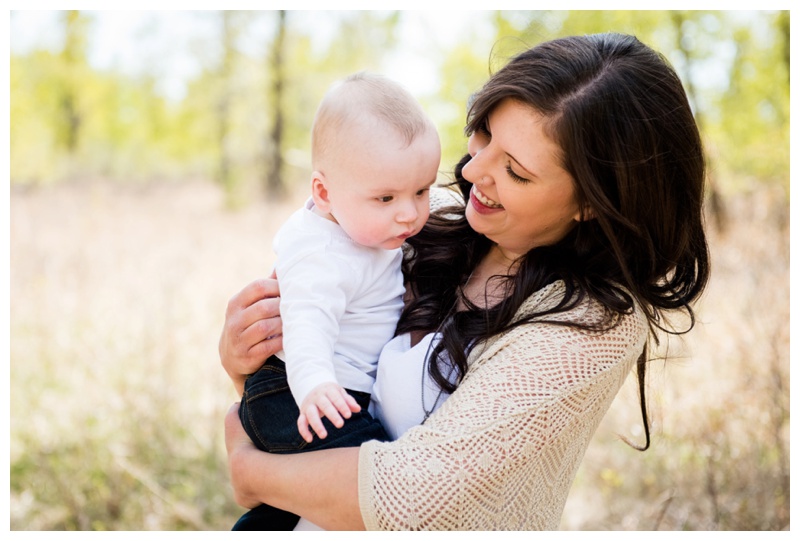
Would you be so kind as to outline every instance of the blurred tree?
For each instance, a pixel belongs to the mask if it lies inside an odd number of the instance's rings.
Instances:
[[[234,189],[229,152],[230,113],[231,103],[234,98],[231,80],[234,73],[237,54],[236,39],[240,30],[233,11],[223,10],[220,15],[222,49],[218,72],[219,82],[216,108],[217,142],[219,150],[216,179],[222,185],[229,197]]]
[[[333,81],[357,70],[382,71],[398,44],[397,32],[404,13],[393,11],[286,12],[285,19],[275,12],[184,13],[199,20],[194,54],[204,68],[188,83],[185,98],[172,102],[159,93],[156,67],[134,76],[92,68],[87,64],[89,14],[65,11],[60,22],[65,38],[59,52],[33,51],[22,56],[11,53],[11,177],[13,182],[91,174],[124,179],[178,177],[216,178],[230,194],[246,184],[263,192],[265,183],[275,182],[288,189],[308,172],[312,116],[325,90]],[[561,35],[609,31],[630,32],[666,55],[684,79],[703,130],[715,185],[719,193],[755,186],[756,179],[788,187],[789,141],[789,11],[770,12],[688,11],[576,11],[498,11],[485,13],[494,26],[494,39],[467,28],[449,50],[431,45],[430,57],[440,59],[441,89],[421,99],[439,125],[443,147],[442,169],[449,170],[465,151],[464,125],[467,99],[508,57],[522,49]],[[245,40],[253,29],[266,34],[249,41],[269,44],[267,50],[252,51]],[[322,38],[314,28],[320,19],[332,30]],[[217,24],[219,39],[208,39],[207,23]]]
[[[344,11],[340,12],[315,12],[312,16],[325,19],[333,24],[334,31],[329,41],[322,43],[307,30],[305,17],[310,16],[304,12],[288,12],[283,28],[284,35],[280,38],[282,54],[281,89],[283,98],[280,108],[282,119],[280,151],[284,166],[281,172],[284,189],[288,191],[298,182],[306,183],[310,169],[310,132],[315,112],[319,103],[327,89],[333,82],[355,71],[366,70],[380,71],[383,60],[397,44],[396,33],[399,16],[397,12]],[[268,111],[274,111],[275,103],[266,105]],[[277,152],[277,147],[270,143],[271,152]],[[268,79],[266,84],[275,85],[277,81]],[[274,130],[275,122],[274,118],[270,129]],[[270,94],[275,100],[275,92]]]
[[[790,43],[790,20],[789,11],[785,10],[779,12],[776,18],[776,26],[778,31],[780,56],[782,61],[785,74],[785,81],[788,86],[790,80],[790,52],[791,48]]]
[[[44,77],[44,73],[53,73],[56,62],[52,54],[42,51],[37,51],[24,58],[11,56],[9,73],[10,83],[10,124],[9,128],[10,144],[10,175],[12,183],[40,183],[44,179],[53,177],[53,156],[57,146],[52,127],[52,119],[55,115],[55,100],[50,99],[42,90],[53,86],[49,85],[39,85],[36,80]]]
[[[59,114],[55,120],[57,125],[58,142],[71,154],[75,153],[79,140],[79,134],[84,115],[79,103],[81,79],[86,70],[86,56],[88,19],[75,9],[63,13],[61,18],[64,34],[64,43],[60,56],[61,62],[62,76],[58,90],[59,96]]]
[[[734,52],[729,68],[727,88],[709,97],[710,108],[707,130],[716,143],[720,172],[736,183],[729,187],[734,189],[752,187],[756,179],[781,185],[788,191],[789,181],[789,103],[788,12],[760,12],[758,17],[745,17],[727,13],[722,23],[730,36],[729,42]]]
[[[179,106],[181,123],[185,127],[184,138],[197,144],[194,160],[203,160],[202,149],[219,147],[219,137],[209,142],[208,130],[220,134],[221,103],[225,104],[225,137],[229,171],[229,187],[237,202],[244,202],[243,196],[267,193],[271,197],[288,190],[300,179],[306,179],[309,171],[310,130],[315,110],[327,87],[334,81],[351,72],[363,69],[380,70],[382,59],[395,44],[394,31],[397,21],[396,13],[356,12],[315,12],[312,16],[328,18],[334,29],[329,41],[321,42],[309,33],[303,13],[287,12],[283,21],[277,12],[232,12],[228,14],[235,35],[229,45],[221,48],[236,53],[235,62],[231,62],[229,71],[224,70],[224,51],[212,60],[205,60],[206,69],[189,83],[186,97]],[[252,28],[257,28],[259,33],[252,34],[252,41],[266,43],[267,47],[260,51],[246,50],[237,44],[247,38]],[[208,117],[211,110],[218,112],[212,125]],[[209,54],[208,46],[204,43],[198,54]],[[211,95],[227,97],[210,102]],[[266,29],[267,40],[262,34]]]
[[[676,10],[669,12],[675,33],[676,53],[680,55],[684,69],[683,82],[689,101],[694,104],[694,114],[695,120],[701,133],[707,133],[705,108],[701,106],[695,79],[700,71],[698,64],[707,60],[711,52],[711,48],[698,46],[705,41],[715,41],[719,39],[718,32],[708,29],[718,30],[721,26],[715,23],[709,24],[710,18],[716,18],[715,14],[695,11],[688,11]],[[718,230],[724,231],[726,223],[726,216],[723,200],[718,188],[717,171],[715,166],[716,152],[709,152],[709,142],[706,137],[707,185],[708,209],[711,217]],[[696,32],[699,27],[703,28],[702,32]],[[705,19],[706,24],[702,24]]]
[[[277,14],[277,30],[273,41],[270,62],[270,71],[272,79],[272,84],[270,100],[273,116],[272,127],[267,147],[272,150],[270,159],[268,161],[268,169],[266,181],[266,189],[268,196],[281,198],[285,195],[284,181],[282,176],[283,162],[282,146],[284,130],[283,96],[284,92],[286,67],[284,61],[286,54],[286,10],[279,10]]]

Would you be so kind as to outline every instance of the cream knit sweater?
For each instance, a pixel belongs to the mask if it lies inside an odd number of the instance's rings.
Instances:
[[[593,433],[642,351],[648,331],[646,320],[640,309],[622,317],[617,326],[601,334],[552,324],[526,324],[508,332],[470,354],[468,374],[453,395],[421,426],[414,427],[394,442],[369,442],[361,446],[359,461],[359,497],[362,516],[368,530],[557,530],[571,484]],[[557,282],[532,295],[520,309],[520,316],[553,304],[564,294],[564,283]],[[591,324],[604,314],[599,304],[588,299],[576,308],[549,318]]]

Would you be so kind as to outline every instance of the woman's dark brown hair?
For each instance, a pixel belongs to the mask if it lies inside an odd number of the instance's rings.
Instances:
[[[532,249],[523,257],[515,275],[495,278],[506,282],[507,298],[488,310],[474,305],[462,297],[461,287],[491,246],[491,241],[473,231],[465,220],[463,207],[450,207],[432,215],[423,232],[409,240],[415,256],[407,259],[405,271],[414,298],[404,310],[397,331],[439,331],[443,338],[432,354],[437,361],[429,363],[431,375],[443,389],[452,392],[467,370],[467,357],[474,346],[517,325],[546,321],[549,314],[570,309],[589,296],[606,307],[606,319],[590,327],[596,330],[613,326],[620,315],[631,312],[637,303],[645,312],[655,341],[659,329],[670,333],[686,332],[695,324],[691,304],[701,293],[708,279],[709,259],[702,214],[705,167],[700,135],[680,79],[665,59],[631,35],[601,34],[552,40],[521,53],[490,78],[470,104],[466,134],[482,129],[490,112],[503,100],[515,100],[546,116],[546,134],[562,148],[561,164],[574,180],[577,198],[587,220],[580,222],[557,244]],[[566,296],[556,308],[511,322],[522,303],[533,293],[560,279],[566,284]],[[636,365],[647,448],[650,442],[644,387],[647,347]],[[666,313],[676,310],[689,315],[688,328],[678,331],[669,324]],[[455,182],[467,201],[471,184],[461,176],[461,167],[471,159],[467,154],[455,169]],[[455,370],[455,385],[443,376]],[[469,309],[455,311],[459,300]]]

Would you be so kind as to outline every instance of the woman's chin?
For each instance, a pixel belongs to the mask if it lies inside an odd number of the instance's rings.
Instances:
[[[482,214],[477,211],[470,203],[467,203],[465,211],[465,216],[470,226],[475,232],[479,233],[484,234],[485,230],[485,227],[483,227],[485,219]]]

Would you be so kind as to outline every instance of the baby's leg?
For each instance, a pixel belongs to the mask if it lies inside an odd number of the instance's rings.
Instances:
[[[260,369],[246,380],[239,412],[240,419],[247,434],[258,448],[264,451],[278,453],[291,453],[298,452],[304,448],[306,443],[299,434],[296,423],[299,411],[288,385],[285,364],[275,356],[268,359]]]

